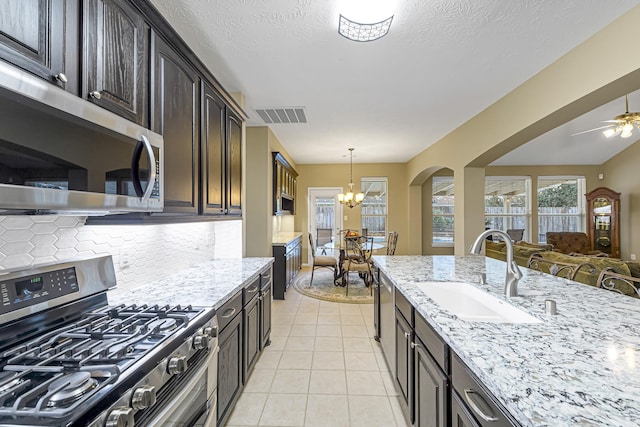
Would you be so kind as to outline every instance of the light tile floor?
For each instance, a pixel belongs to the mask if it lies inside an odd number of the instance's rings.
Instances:
[[[373,304],[344,304],[321,301],[304,296],[291,289],[286,293],[286,301],[273,301],[271,344],[262,353],[227,423],[227,427],[253,426],[356,427],[407,427],[393,382],[379,343],[373,339]]]

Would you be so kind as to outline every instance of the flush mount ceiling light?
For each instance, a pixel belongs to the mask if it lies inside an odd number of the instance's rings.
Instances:
[[[340,5],[339,22],[338,30],[339,34],[350,40],[364,42],[376,40],[386,35],[389,31],[394,15],[396,0],[342,0]]]
[[[628,101],[628,94],[625,97],[626,108],[625,113],[615,116],[613,120],[603,121],[606,123],[612,123],[612,124],[576,133],[571,136],[579,135],[597,130],[605,129],[602,133],[608,138],[618,135],[622,138],[628,138],[632,136],[634,127],[640,129],[640,112],[629,112]]]
[[[360,204],[364,199],[364,194],[360,192],[361,193],[354,194],[353,189],[354,184],[352,177],[352,164],[353,152],[354,148],[349,148],[350,154],[350,175],[349,190],[346,194],[342,193],[337,196],[340,203],[352,208]]]
[[[388,33],[393,17],[393,16],[379,22],[371,24],[364,24],[355,22],[348,19],[342,15],[339,16],[339,26],[338,30],[340,34],[348,39],[355,41],[364,42],[376,40],[384,36]]]

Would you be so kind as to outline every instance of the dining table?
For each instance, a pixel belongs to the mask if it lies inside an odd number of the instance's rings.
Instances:
[[[332,241],[325,244],[318,249],[326,250],[332,250],[337,249],[339,250],[338,271],[336,278],[334,282],[337,286],[345,286],[343,263],[346,259],[345,243],[341,239],[336,246],[336,242]],[[383,249],[386,245],[373,241],[375,242],[369,243],[362,243],[362,249],[367,250],[371,249],[373,251]]]

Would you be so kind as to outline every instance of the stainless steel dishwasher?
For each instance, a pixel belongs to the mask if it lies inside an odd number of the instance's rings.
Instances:
[[[380,315],[379,313],[380,340],[389,369],[393,372],[395,369],[395,318],[394,287],[390,280],[381,272],[380,275]]]

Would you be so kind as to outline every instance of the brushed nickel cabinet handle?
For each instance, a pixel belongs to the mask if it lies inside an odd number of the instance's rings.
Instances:
[[[498,421],[498,418],[486,414],[481,410],[472,397],[474,394],[486,404],[484,400],[481,395],[478,395],[474,390],[470,389],[464,389],[465,398],[468,404],[473,411],[484,420],[489,422]]]
[[[97,100],[101,99],[101,93],[98,91],[91,91],[89,95],[93,98]]]
[[[64,73],[60,73],[56,75],[55,74],[55,79],[62,83],[66,83],[69,81]]]

